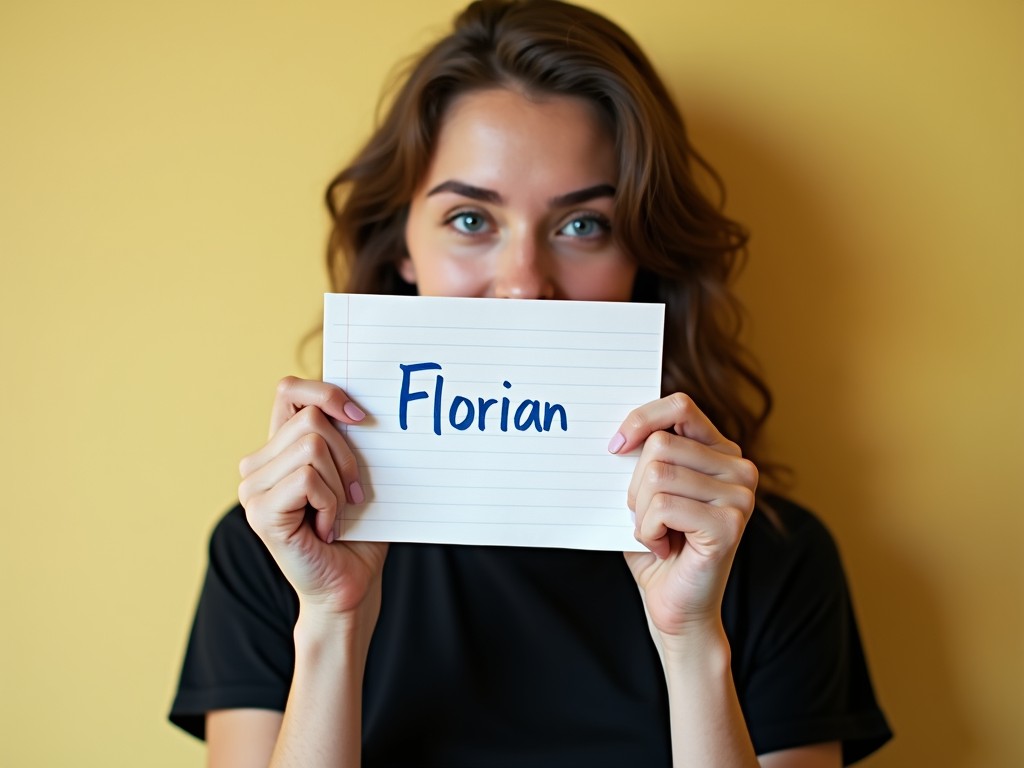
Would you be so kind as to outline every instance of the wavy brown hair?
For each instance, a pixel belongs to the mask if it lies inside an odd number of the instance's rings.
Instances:
[[[592,101],[614,137],[619,173],[612,230],[621,247],[639,263],[633,300],[666,303],[663,392],[686,392],[721,430],[753,458],[759,433],[771,407],[771,394],[738,340],[743,312],[729,287],[745,256],[748,232],[720,212],[725,192],[719,177],[691,146],[682,117],[657,73],[636,43],[618,25],[591,11],[555,0],[477,0],[456,17],[453,31],[412,62],[371,138],[352,162],[331,181],[325,197],[334,222],[327,254],[332,289],[356,293],[411,294],[416,290],[400,277],[397,266],[407,255],[404,233],[409,204],[428,167],[444,113],[454,98],[469,91],[509,87],[533,96],[566,95]],[[720,198],[713,202],[701,191],[699,180],[710,180]]]

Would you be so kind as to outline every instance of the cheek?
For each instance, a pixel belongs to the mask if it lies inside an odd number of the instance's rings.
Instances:
[[[411,253],[416,275],[419,296],[481,297],[486,296],[493,281],[493,270],[489,260],[481,258],[477,259],[461,259],[443,250],[421,249]]]
[[[565,298],[571,300],[602,301],[626,301],[630,300],[637,269],[635,265],[623,259],[613,259],[605,262],[578,265],[564,271],[559,282],[564,290]]]
[[[417,207],[414,203],[405,227],[406,248],[409,255],[409,268],[403,272],[406,279],[416,284],[418,294],[422,296],[442,296],[469,297],[483,295],[481,286],[486,277],[484,266],[481,262],[468,259],[461,259],[450,251],[425,212]]]

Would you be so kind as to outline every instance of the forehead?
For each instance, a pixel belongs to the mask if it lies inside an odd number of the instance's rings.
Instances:
[[[566,96],[528,96],[510,89],[490,89],[463,94],[454,100],[444,115],[428,174],[428,181],[449,178],[492,184],[502,181],[509,183],[528,180],[558,184],[579,185],[616,182],[617,164],[612,137],[596,106],[584,99]]]

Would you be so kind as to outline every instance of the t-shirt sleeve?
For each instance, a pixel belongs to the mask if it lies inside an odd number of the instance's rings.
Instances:
[[[760,582],[749,586],[750,614],[753,626],[737,683],[754,746],[758,754],[827,741],[842,741],[844,766],[858,761],[883,745],[892,735],[874,693],[839,552],[826,527],[806,511],[791,508],[782,518],[783,532],[756,533],[772,539],[775,545],[757,548],[764,561],[749,568],[744,578]],[[759,520],[759,526],[771,525],[765,520]]]
[[[199,738],[205,738],[205,714],[211,710],[241,708],[284,710],[294,666],[293,629],[298,610],[297,598],[258,536],[251,529],[240,506],[236,506],[219,521],[211,535],[208,565],[182,667],[179,684],[169,715],[171,722]]]

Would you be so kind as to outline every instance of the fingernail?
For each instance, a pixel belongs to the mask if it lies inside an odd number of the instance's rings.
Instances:
[[[365,498],[363,490],[359,482],[355,481],[350,484],[349,489],[351,499],[353,504],[359,504],[363,502]]]
[[[328,534],[326,543],[330,545],[335,541],[335,533],[333,525]]]
[[[617,432],[610,441],[608,445],[608,451],[613,454],[617,453],[622,448],[626,441],[625,437],[621,432]]]
[[[343,409],[344,413],[350,418],[355,421],[360,421],[364,419],[366,414],[357,406],[352,401],[346,403]]]

